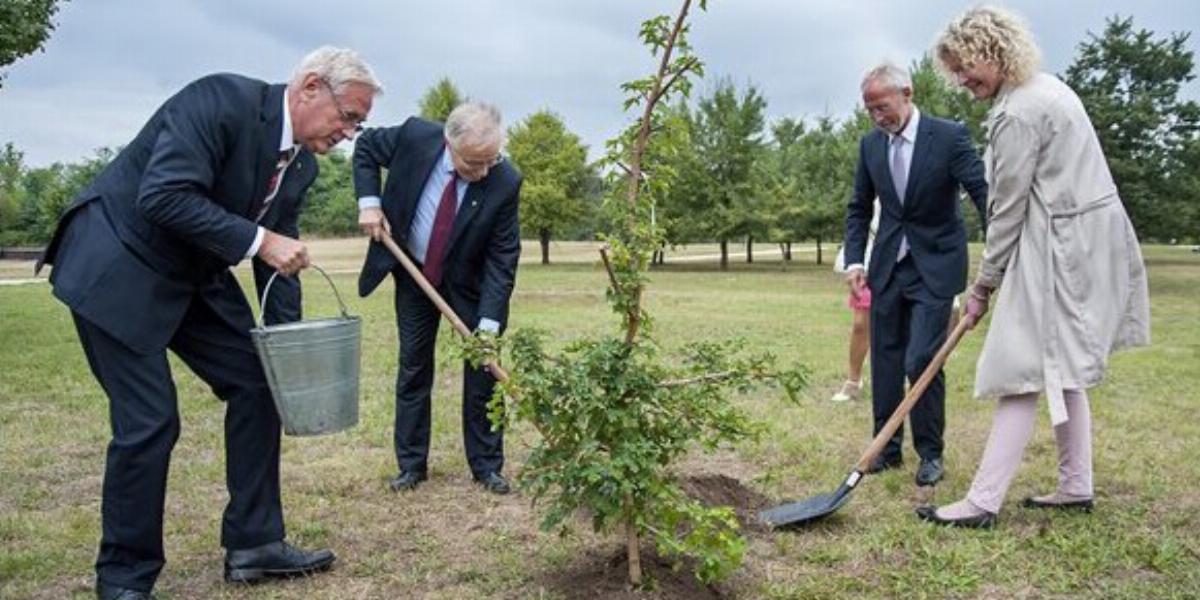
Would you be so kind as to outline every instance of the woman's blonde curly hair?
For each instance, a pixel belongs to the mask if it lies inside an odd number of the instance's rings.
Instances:
[[[1028,26],[1021,17],[1005,9],[985,5],[970,9],[949,23],[934,44],[934,55],[940,71],[951,81],[956,80],[948,67],[947,62],[956,61],[967,67],[983,62],[990,62],[996,65],[1007,83],[1017,85],[1027,80],[1037,72],[1040,65],[1041,53]]]

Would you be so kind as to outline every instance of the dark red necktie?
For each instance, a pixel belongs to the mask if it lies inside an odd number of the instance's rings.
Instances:
[[[267,211],[272,201],[277,193],[281,178],[289,166],[294,153],[294,148],[281,152],[275,169],[268,181],[267,188],[267,194],[256,218],[256,221],[260,221]]]
[[[431,284],[436,287],[441,284],[443,273],[443,260],[452,229],[457,209],[457,191],[456,184],[457,176],[455,172],[451,170],[449,181],[444,190],[440,200],[430,235],[422,271]]]

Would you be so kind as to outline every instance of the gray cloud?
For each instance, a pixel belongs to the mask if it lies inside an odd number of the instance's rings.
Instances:
[[[619,83],[646,74],[655,64],[635,38],[639,22],[649,15],[675,10],[674,0],[532,0],[503,2],[491,0],[371,1],[343,4],[305,0],[250,2],[228,0],[108,1],[65,3],[46,51],[13,64],[0,94],[0,143],[12,141],[33,165],[80,159],[99,147],[125,144],[159,103],[188,81],[213,71],[233,71],[282,82],[305,51],[325,43],[356,48],[372,63],[388,89],[372,113],[372,124],[397,123],[415,110],[418,97],[441,76],[449,76],[465,93],[499,104],[511,122],[542,108],[554,109],[596,152],[632,117],[622,113]],[[926,51],[940,27],[971,3],[942,0],[902,3],[871,0],[852,2],[797,0],[711,0],[708,12],[694,15],[692,42],[707,64],[708,78],[730,77],[738,84],[754,83],[766,95],[770,117],[845,116],[856,106],[858,77],[870,65],[885,57],[906,65]],[[1163,34],[1200,26],[1200,5],[1160,0],[1061,0],[1016,0],[1007,4],[1028,17],[1044,50],[1047,70],[1061,73],[1088,31],[1101,32],[1107,15],[1134,15],[1136,25]],[[1187,88],[1188,96],[1199,97],[1195,83]]]

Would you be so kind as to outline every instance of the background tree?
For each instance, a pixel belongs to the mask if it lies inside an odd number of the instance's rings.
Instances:
[[[439,122],[444,122],[452,110],[464,101],[463,95],[448,77],[443,77],[423,95],[419,102],[419,115],[428,120]]]
[[[869,125],[864,113],[857,111],[855,116],[840,124],[830,117],[822,117],[799,138],[796,165],[797,194],[801,205],[800,223],[805,238],[816,242],[816,264],[823,264],[823,241],[842,239],[845,229],[845,213],[847,204],[853,191],[854,173],[858,158],[859,139]]]
[[[319,171],[316,179],[306,193],[300,216],[299,228],[302,235],[306,237],[323,236],[351,236],[358,233],[357,219],[358,209],[352,181],[351,161],[346,151],[336,148],[326,155],[316,155]]]
[[[761,198],[755,191],[754,165],[763,155],[766,145],[764,134],[766,100],[753,85],[740,96],[731,81],[720,81],[708,97],[701,99],[693,118],[692,139],[702,167],[698,190],[706,210],[697,211],[701,226],[709,238],[720,241],[722,269],[728,269],[728,240],[738,236],[746,236],[748,247],[752,247],[753,236],[763,230],[756,200]]]
[[[0,68],[6,67],[21,58],[42,49],[55,27],[53,19],[59,8],[59,0],[0,0],[0,40]],[[6,73],[0,69],[0,88]]]
[[[12,143],[6,143],[0,154],[0,246],[13,243],[7,239],[15,236],[15,232],[19,230],[18,223],[22,207],[25,201],[23,153],[15,149]]]
[[[63,211],[69,203],[116,155],[116,150],[105,148],[97,150],[92,157],[73,163],[54,163],[47,167],[29,169],[23,165],[22,156],[9,144],[0,155],[0,205],[5,215],[0,224],[0,245],[20,245],[41,244],[48,241]]]
[[[1191,33],[1175,33],[1156,39],[1152,31],[1134,28],[1132,18],[1111,17],[1102,35],[1088,34],[1089,39],[1079,45],[1079,54],[1067,70],[1064,79],[1080,96],[1094,125],[1122,198],[1139,235],[1144,238],[1164,240],[1194,235],[1199,224],[1182,219],[1200,199],[1191,194],[1185,183],[1190,175],[1186,161],[1190,145],[1195,143],[1200,127],[1200,104],[1179,98],[1180,86],[1194,78],[1193,53],[1185,48]]]
[[[762,209],[772,217],[766,220],[768,224],[766,233],[769,238],[778,242],[785,261],[792,261],[792,242],[804,239],[806,232],[804,218],[804,209],[800,196],[800,154],[802,150],[801,140],[807,131],[804,120],[784,117],[771,126],[772,139],[762,162],[764,172],[759,179],[765,199]]]
[[[576,135],[568,130],[560,117],[548,110],[541,110],[509,128],[507,148],[508,154],[524,176],[521,192],[520,215],[521,228],[528,232],[536,232],[541,245],[543,264],[549,264],[549,248],[552,235],[560,235],[578,224],[585,215],[584,196],[591,172],[587,163],[587,149]]]

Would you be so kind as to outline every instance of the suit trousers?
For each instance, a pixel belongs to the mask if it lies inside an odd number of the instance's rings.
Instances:
[[[994,513],[998,513],[1019,465],[1036,421],[1039,394],[1035,392],[1001,397],[998,401],[991,432],[977,472],[967,496],[969,502],[979,508]],[[1058,493],[1079,498],[1093,497],[1090,405],[1084,390],[1064,390],[1064,399],[1068,413],[1068,421],[1054,427],[1058,452],[1058,468],[1059,474]]]
[[[422,473],[427,472],[431,432],[431,395],[435,372],[435,347],[441,316],[437,308],[405,271],[399,269],[393,273],[396,285],[395,298],[399,344],[399,366],[397,374],[394,442],[398,465],[401,470]],[[463,361],[462,428],[466,458],[473,475],[480,477],[490,472],[501,472],[504,463],[502,430],[493,430],[487,409],[495,384],[495,378],[484,368],[475,369]],[[477,308],[448,298],[448,302],[463,321],[469,325],[477,322]]]
[[[874,434],[879,432],[905,396],[905,378],[911,384],[917,380],[945,340],[953,299],[936,297],[923,282],[911,254],[894,266],[891,276],[881,290],[872,290],[871,321],[871,366],[874,424]],[[944,400],[945,390],[944,372],[940,370],[914,406],[909,418],[912,429],[914,446],[921,459],[926,460],[942,457],[945,420]],[[903,424],[881,452],[881,459],[900,460],[903,436]]]
[[[102,535],[96,566],[97,578],[107,584],[150,591],[165,562],[162,537],[164,505],[170,455],[181,430],[177,399],[166,351],[138,354],[78,314],[73,319],[90,367],[108,397],[113,440],[108,444],[102,494]],[[221,545],[229,549],[249,548],[285,538],[279,480],[280,422],[248,332],[253,323],[250,309],[232,274],[226,271],[194,297],[182,323],[168,345],[226,404],[225,427],[226,480],[229,496],[222,522]]]

